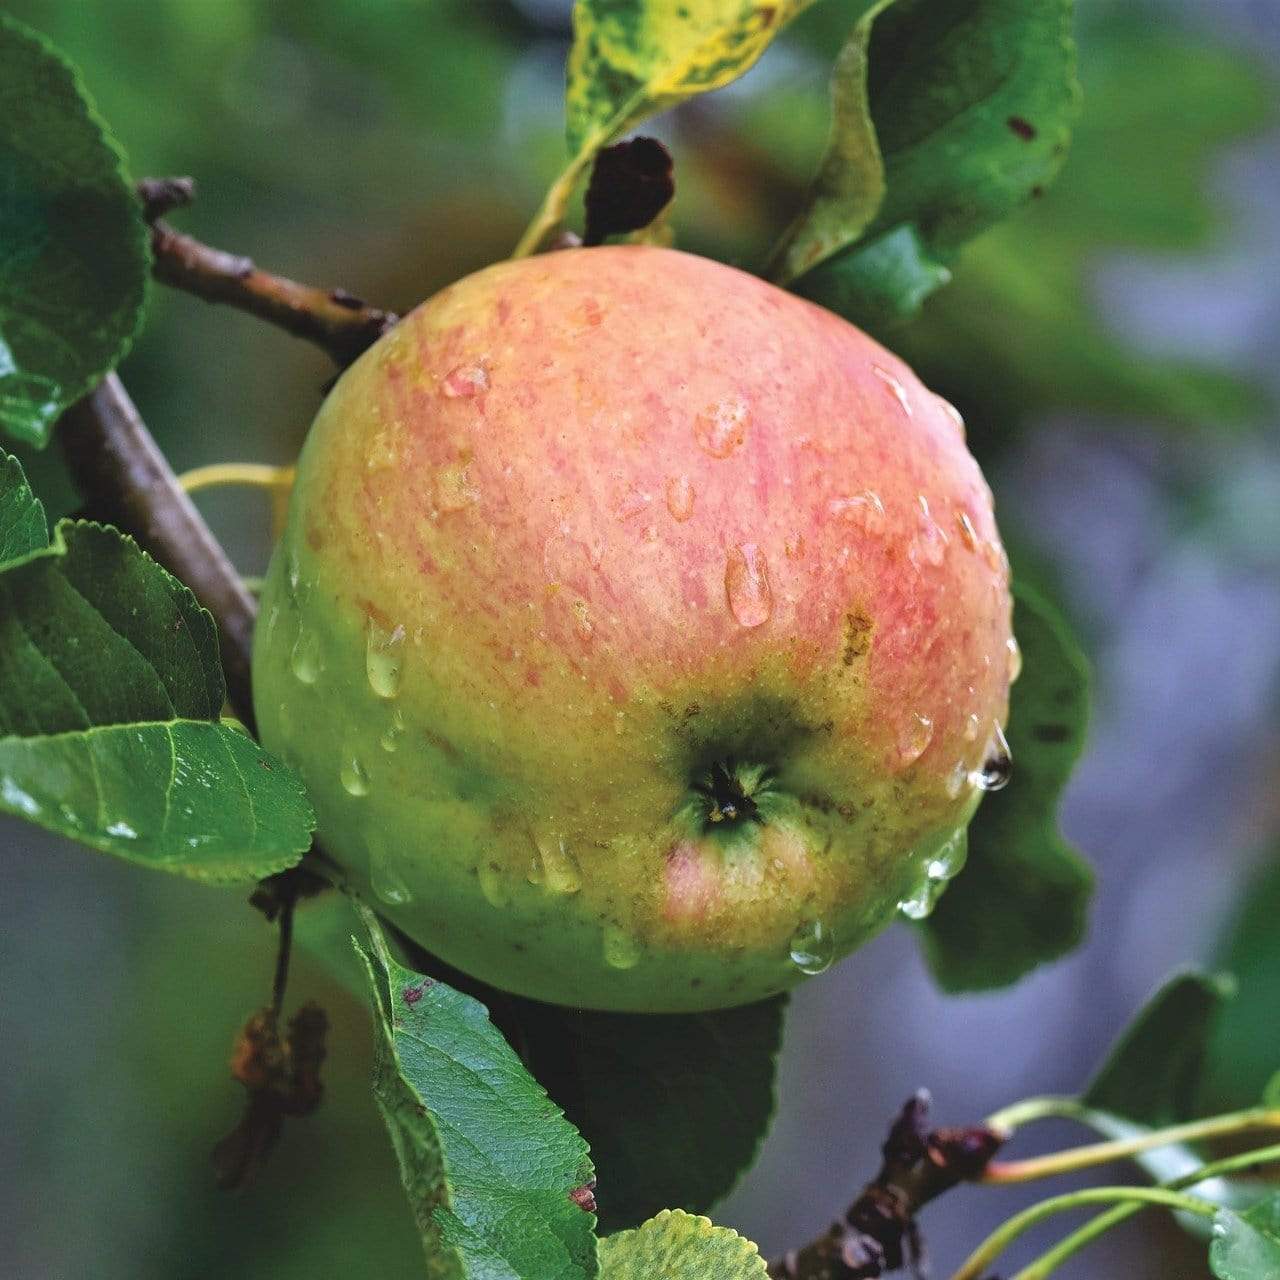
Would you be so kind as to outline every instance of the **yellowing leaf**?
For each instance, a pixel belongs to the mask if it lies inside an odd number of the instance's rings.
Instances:
[[[708,1219],[678,1210],[665,1210],[639,1227],[604,1239],[599,1244],[600,1280],[707,1280],[767,1280],[767,1268],[755,1244],[731,1230],[713,1225]]]
[[[560,221],[575,185],[598,151],[647,118],[693,97],[729,84],[753,66],[779,31],[814,0],[628,0],[578,0],[574,9],[574,39],[568,62],[566,101],[568,141],[572,159],[548,193],[539,212],[516,248],[517,257],[536,251]]]
[[[648,117],[700,93],[724,87],[754,65],[778,31],[813,0],[782,0],[773,4],[751,0],[585,0],[578,0],[574,10],[574,41],[568,62],[567,125],[570,150],[576,154],[602,145]]]

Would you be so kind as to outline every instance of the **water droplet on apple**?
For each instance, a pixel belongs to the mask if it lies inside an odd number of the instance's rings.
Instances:
[[[967,511],[961,509],[956,512],[956,521],[963,543],[969,551],[974,552],[978,550],[979,541],[975,528]]]
[[[955,830],[941,846],[935,851],[926,864],[926,875],[929,880],[941,883],[947,883],[960,873],[966,862],[968,854],[967,828],[962,827]]]
[[[666,489],[666,505],[671,516],[678,522],[687,521],[693,514],[695,494],[691,481],[686,475],[677,475],[668,481]]]
[[[490,386],[488,372],[482,365],[459,365],[450,370],[441,383],[441,392],[447,398],[471,398],[487,390]]]
[[[386,851],[380,848],[373,848],[370,855],[370,882],[373,893],[383,903],[390,906],[406,905],[412,901],[412,894],[406,882],[396,869]]]
[[[1007,580],[1009,571],[1009,563],[1007,554],[1001,544],[993,539],[982,542],[982,554],[987,563],[994,573],[1002,580]]]
[[[389,630],[370,618],[367,625],[366,648],[366,672],[369,683],[376,696],[385,699],[396,698],[400,688],[404,656],[405,629],[400,624]]]
[[[951,799],[956,799],[961,795],[969,781],[970,772],[965,760],[959,760],[954,766],[947,778],[946,784],[946,794]]]
[[[746,402],[737,398],[728,398],[708,407],[695,419],[694,434],[699,446],[711,457],[719,459],[727,458],[745,442],[749,421],[749,408]]]
[[[299,632],[291,652],[290,661],[291,670],[296,678],[304,684],[310,685],[315,684],[323,670],[323,660],[319,637],[316,633],[303,627]]]
[[[883,529],[885,518],[885,505],[877,493],[869,489],[853,496],[834,499],[828,505],[828,511],[832,516],[855,525],[868,533],[878,533]]]
[[[977,740],[981,725],[981,721],[978,713],[971,713],[966,720],[963,735],[966,741],[972,742]]]
[[[558,836],[551,839],[535,841],[536,854],[529,873],[530,882],[541,885],[548,893],[567,896],[579,892],[582,887],[581,871],[563,836]]]
[[[912,416],[912,406],[905,387],[899,379],[889,371],[878,365],[872,363],[871,372],[884,383],[897,401],[904,412],[908,417]]]
[[[791,938],[789,948],[790,961],[803,973],[812,976],[823,972],[830,967],[835,955],[835,940],[830,930],[818,919],[800,925]]]
[[[606,964],[614,969],[625,970],[633,968],[640,962],[643,952],[640,942],[632,934],[613,924],[607,924],[603,932],[603,957]]]
[[[1011,778],[1013,765],[1010,750],[1001,727],[997,723],[993,728],[992,736],[987,746],[984,762],[976,774],[974,780],[976,786],[986,792],[998,791],[1007,786]]]
[[[772,611],[772,596],[765,557],[756,543],[748,543],[730,548],[726,562],[725,579],[726,598],[730,612],[739,625],[748,628],[760,626],[768,620]]]
[[[909,559],[918,567],[922,564],[937,566],[943,563],[949,540],[945,532],[931,515],[927,497],[923,494],[918,494],[918,500],[920,511],[916,532],[908,551]]]
[[[897,746],[899,763],[904,767],[915,763],[924,753],[932,741],[934,732],[934,725],[931,718],[918,712],[913,712],[908,717],[899,734]]]
[[[573,601],[572,610],[575,618],[574,627],[576,633],[584,641],[590,640],[594,631],[594,625],[591,619],[589,608],[586,602],[582,600]]]
[[[1007,642],[1008,658],[1008,678],[1011,684],[1017,681],[1022,671],[1023,661],[1020,645],[1015,637],[1010,636]]]
[[[899,901],[897,907],[899,913],[909,920],[918,921],[925,919],[931,914],[945,887],[945,881],[930,879],[927,875],[913,892]]]
[[[506,876],[498,863],[491,861],[484,861],[479,864],[477,871],[481,891],[486,900],[494,907],[500,909],[506,907],[510,901],[510,889]]]
[[[364,766],[354,752],[349,749],[344,751],[339,773],[342,786],[352,797],[363,797],[369,793],[369,776]]]
[[[957,408],[948,401],[941,397],[936,397],[939,405],[955,425],[963,439],[965,435],[965,425],[963,417]]]
[[[398,707],[392,714],[389,724],[380,737],[380,745],[383,750],[389,753],[394,753],[398,748],[406,730],[403,712]]]

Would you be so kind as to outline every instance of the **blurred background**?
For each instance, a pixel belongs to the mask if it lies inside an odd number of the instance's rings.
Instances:
[[[915,1086],[931,1087],[941,1122],[967,1122],[1026,1094],[1077,1089],[1113,1035],[1162,976],[1183,962],[1230,961],[1243,992],[1223,1026],[1208,1106],[1248,1102],[1280,1059],[1277,675],[1280,663],[1280,231],[1280,136],[1275,115],[1280,0],[1081,0],[1078,30],[1086,108],[1064,176],[1035,206],[974,244],[921,320],[889,341],[964,412],[1020,572],[1046,583],[1072,618],[1096,666],[1091,746],[1066,799],[1064,828],[1099,870],[1099,886],[1086,947],[1004,993],[951,999],[933,989],[908,929],[898,927],[795,996],[781,1072],[779,1117],[758,1166],[715,1215],[775,1253],[815,1235],[875,1170],[886,1120]],[[0,819],[0,1273],[24,1280],[421,1276],[420,1252],[368,1086],[370,1034],[365,1009],[304,955],[291,994],[321,1000],[334,1020],[325,1104],[316,1118],[289,1126],[280,1150],[247,1192],[216,1192],[207,1154],[242,1106],[225,1064],[236,1027],[267,991],[274,936],[242,897],[135,871]],[[307,281],[337,285],[401,311],[456,277],[507,254],[559,163],[569,0],[9,0],[4,8],[47,33],[74,59],[139,175],[190,173],[201,183],[198,204],[174,220],[201,237]],[[745,266],[757,265],[801,195],[826,136],[826,72],[849,23],[840,0],[823,0],[742,81],[654,125],[677,157],[679,245]],[[292,460],[331,371],[322,355],[250,319],[156,289],[149,323],[122,375],[178,470],[217,459]],[[1066,1278],[1204,1276],[1204,1251],[1151,1215],[1082,1256]],[[1040,1190],[958,1192],[928,1210],[924,1224],[939,1275],[988,1229]],[[246,574],[261,572],[269,549],[265,503],[223,492],[200,500]],[[72,504],[54,452],[21,457],[55,515]],[[1033,1236],[1011,1258],[1028,1260],[1054,1236]]]

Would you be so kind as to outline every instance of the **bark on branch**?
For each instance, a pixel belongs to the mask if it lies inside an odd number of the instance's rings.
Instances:
[[[137,188],[151,231],[154,278],[210,302],[231,305],[322,347],[340,367],[345,367],[397,323],[397,315],[369,305],[341,288],[327,290],[304,284],[261,270],[250,258],[214,248],[169,226],[160,215],[194,199],[194,182],[188,178],[142,180]]]
[[[926,1124],[931,1099],[923,1090],[909,1099],[892,1125],[882,1149],[883,1164],[877,1176],[866,1186],[844,1216],[817,1240],[771,1263],[767,1273],[776,1280],[872,1280],[910,1263],[918,1276],[924,1274],[924,1247],[915,1217],[919,1210],[941,1193],[982,1173],[1006,1137],[985,1126],[928,1130]]]

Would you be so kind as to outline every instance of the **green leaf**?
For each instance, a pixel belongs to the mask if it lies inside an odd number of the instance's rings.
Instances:
[[[136,199],[123,173],[121,154],[96,114],[75,71],[42,37],[9,17],[0,18],[0,238],[0,427],[26,442],[43,446],[57,417],[125,356],[142,319],[149,268],[148,234]]]
[[[867,91],[868,51],[873,20],[893,0],[873,0],[866,12],[858,19],[835,64],[831,79],[831,130],[827,150],[804,209],[785,237],[769,274],[772,280],[785,284],[858,239],[875,216],[883,200],[885,188],[884,165],[870,111]]]
[[[471,1280],[587,1280],[597,1272],[593,1215],[577,1203],[594,1177],[586,1144],[527,1071],[476,1000],[398,964],[388,951],[375,917],[362,907],[370,945],[355,944],[366,961],[375,999],[375,1094],[395,1147],[405,1188],[424,1243],[430,1275]]]
[[[1212,1032],[1221,1008],[1234,995],[1235,983],[1228,977],[1189,971],[1174,975],[1156,992],[1117,1040],[1097,1074],[1081,1096],[1088,1107],[1106,1110],[1153,1127],[1163,1127],[1193,1116]]]
[[[1221,1280],[1275,1280],[1280,1274],[1280,1194],[1268,1196],[1240,1214],[1221,1208],[1214,1218],[1209,1260],[1213,1274]]]
[[[1079,98],[1070,31],[1072,0],[899,0],[877,19],[870,40],[868,97],[885,169],[885,197],[864,238],[868,245],[902,226],[914,228],[926,259],[945,266],[964,243],[1007,216],[1053,180],[1064,161]],[[864,289],[877,298],[888,292],[886,282],[866,282],[874,264],[854,261],[867,250],[859,243],[807,273],[795,286],[804,296],[862,317],[870,310],[858,297]],[[905,298],[896,311],[909,311]]]
[[[248,882],[293,866],[309,845],[314,818],[299,779],[238,729],[218,722],[225,695],[214,624],[189,591],[113,528],[64,520],[48,543],[41,506],[32,496],[17,462],[4,454],[0,468],[0,544],[25,552],[0,565],[0,809],[128,861],[210,882]]]
[[[1260,391],[1222,369],[1187,357],[1171,360],[1134,347],[1126,329],[1107,324],[1099,311],[1094,281],[1101,255],[1114,248],[1183,256],[1228,238],[1232,219],[1221,197],[1215,167],[1224,149],[1258,133],[1275,114],[1276,82],[1260,62],[1252,62],[1202,28],[1181,32],[1165,10],[1156,21],[1146,5],[1106,5],[1080,32],[1085,109],[1074,131],[1070,162],[1047,196],[969,246],[954,284],[935,298],[916,322],[894,335],[894,347],[935,388],[968,412],[976,446],[989,445],[992,425],[1030,420],[1062,405],[1109,414],[1136,414],[1180,424],[1233,424],[1255,419],[1266,402]]]
[[[1044,599],[1023,585],[1015,588],[1014,628],[1024,655],[1023,672],[1012,688],[1007,736],[1015,768],[1008,789],[985,798],[969,828],[967,865],[922,927],[928,961],[941,988],[954,992],[986,989],[1011,984],[1039,964],[1058,958],[1076,946],[1083,935],[1093,873],[1058,833],[1056,817],[1060,795],[1083,748],[1088,710],[1088,667],[1065,623]]]
[[[574,35],[567,66],[566,107],[567,138],[571,160],[550,189],[539,212],[517,246],[516,257],[535,251],[559,223],[577,182],[597,152],[651,116],[732,82],[752,67],[782,28],[814,0],[576,0],[573,11]]]
[[[665,1210],[643,1225],[600,1241],[600,1276],[604,1280],[767,1280],[767,1268],[755,1245],[735,1232],[678,1210]]]
[[[1075,1117],[1107,1139],[1122,1140],[1193,1118],[1214,1024],[1235,990],[1230,977],[1189,971],[1173,975],[1147,1002],[1112,1046],[1094,1079],[1081,1096],[1082,1112]],[[1135,1160],[1158,1183],[1188,1176],[1205,1162],[1193,1147],[1176,1143],[1140,1154]],[[1196,1185],[1197,1196],[1233,1208],[1242,1208],[1257,1200],[1257,1192],[1244,1180],[1220,1177]],[[1199,1234],[1203,1221],[1184,1216],[1185,1226]]]
[[[0,450],[0,566],[48,545],[48,530],[43,506],[32,491],[17,459]]]
[[[589,1142],[600,1183],[597,1194],[602,1229],[609,1231],[640,1223],[667,1205],[702,1212],[726,1196],[756,1157],[774,1113],[776,1060],[781,1043],[786,998],[779,997],[750,1006],[693,1015],[628,1015],[561,1009],[525,1002],[520,1023],[530,1067]]]
[[[1241,887],[1236,916],[1230,923],[1217,957],[1220,964],[1235,975],[1238,985],[1237,997],[1223,1011],[1213,1036],[1204,1102],[1210,1109],[1233,1109],[1250,1105],[1265,1091],[1276,1089],[1277,1068],[1280,1064],[1280,1020],[1276,1016],[1276,993],[1280,988],[1280,931],[1275,927],[1280,909],[1280,857],[1270,849],[1260,871]]]
[[[295,865],[308,846],[314,818],[299,780],[244,733],[224,724],[176,720],[165,723],[132,723],[40,737],[0,737],[0,808],[99,850],[151,869],[167,871],[212,884],[248,883]]]

